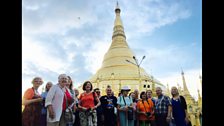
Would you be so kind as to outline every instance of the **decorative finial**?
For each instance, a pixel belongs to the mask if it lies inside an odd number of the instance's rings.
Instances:
[[[182,67],[181,68],[181,74],[184,75],[184,73]]]
[[[115,12],[118,13],[120,13],[121,9],[120,11],[119,5],[117,0],[117,2]]]

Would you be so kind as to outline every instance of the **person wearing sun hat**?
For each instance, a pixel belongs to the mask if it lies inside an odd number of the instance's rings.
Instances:
[[[119,113],[120,126],[134,126],[134,120],[130,118],[128,118],[128,110],[129,112],[132,111],[133,113],[133,102],[132,98],[128,96],[128,91],[129,93],[130,89],[128,86],[123,86],[121,89],[121,93],[122,95],[120,97],[119,96],[117,101],[118,107],[117,106]]]

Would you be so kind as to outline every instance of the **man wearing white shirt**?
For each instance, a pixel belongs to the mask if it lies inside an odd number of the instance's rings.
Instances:
[[[58,84],[52,86],[49,91],[47,95],[45,103],[45,108],[46,106],[48,110],[47,113],[47,126],[59,126],[60,120],[61,120],[62,110],[64,96],[65,88],[64,88],[65,86],[68,82],[68,78],[66,74],[60,74],[58,78]]]

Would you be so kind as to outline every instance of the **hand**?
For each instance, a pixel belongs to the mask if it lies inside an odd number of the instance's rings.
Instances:
[[[169,124],[171,120],[171,117],[169,116],[167,116],[166,120]]]
[[[188,125],[189,121],[188,117],[185,117],[185,121]]]
[[[82,106],[82,110],[85,111],[88,109],[84,107],[83,108]]]
[[[133,106],[128,106],[128,108],[133,109]]]
[[[143,112],[144,115],[147,116],[146,112]]]
[[[128,106],[125,106],[124,109],[126,112],[128,110]]]
[[[90,109],[93,110],[94,110],[98,107],[96,106],[95,106]]]
[[[54,113],[52,105],[49,105],[47,108],[49,113],[49,117],[52,119],[54,119],[55,115],[55,113]]]
[[[52,119],[56,118],[55,117],[55,113],[52,111],[54,110],[50,111],[49,112],[49,117]]]
[[[37,97],[36,102],[42,102],[43,100],[43,98],[38,98]]]

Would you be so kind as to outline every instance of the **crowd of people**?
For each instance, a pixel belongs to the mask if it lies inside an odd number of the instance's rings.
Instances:
[[[178,89],[176,87],[172,87],[171,90],[172,98],[167,96],[162,93],[162,89],[159,87],[156,88],[156,93],[157,97],[152,97],[152,91],[148,90],[140,92],[136,89],[134,92],[130,92],[130,88],[127,86],[123,86],[118,96],[114,96],[113,89],[108,85],[105,91],[107,95],[101,96],[101,90],[98,88],[94,88],[91,82],[89,81],[84,82],[82,88],[84,92],[80,94],[78,90],[73,88],[73,82],[70,76],[68,76],[65,74],[60,74],[58,78],[58,83],[54,85],[51,81],[46,83],[45,91],[41,95],[38,91],[39,86],[43,84],[43,81],[41,77],[35,77],[32,81],[33,86],[25,91],[22,103],[25,107],[22,113],[22,125],[25,126],[190,126],[189,116],[187,110],[187,105],[184,97],[179,95]]]

